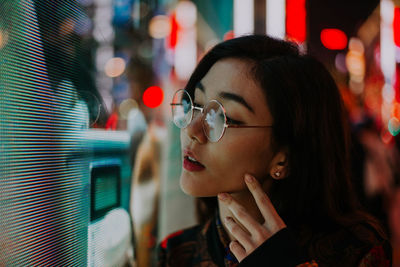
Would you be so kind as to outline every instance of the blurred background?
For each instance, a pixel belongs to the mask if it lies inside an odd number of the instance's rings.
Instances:
[[[352,131],[352,164],[355,188],[362,204],[383,223],[389,233],[394,250],[394,266],[400,266],[400,134],[400,0],[325,0],[181,0],[0,0],[0,266],[153,266],[155,262],[155,246],[168,234],[196,223],[193,198],[183,194],[178,186],[181,164],[179,131],[171,122],[169,103],[174,91],[184,87],[197,63],[210,48],[224,40],[251,33],[265,34],[296,42],[304,53],[309,53],[325,64],[338,84],[346,106]]]

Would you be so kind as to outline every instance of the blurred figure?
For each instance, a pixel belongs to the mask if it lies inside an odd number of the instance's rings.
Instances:
[[[150,266],[152,261],[154,249],[156,244],[157,229],[158,205],[160,186],[160,173],[161,145],[157,136],[156,127],[150,127],[138,149],[133,176],[133,184],[131,202],[131,208],[133,219],[133,224],[136,241],[136,258],[137,266],[141,267]]]
[[[152,259],[155,255],[156,238],[157,234],[158,208],[160,181],[161,172],[160,168],[162,129],[154,111],[143,103],[142,98],[144,91],[155,83],[155,76],[151,66],[136,58],[132,58],[127,68],[127,74],[130,84],[132,98],[137,104],[137,108],[130,111],[128,115],[127,124],[127,130],[132,134],[132,159],[133,171],[131,193],[131,210],[135,240],[135,250],[136,262],[138,267],[146,267],[151,266]]]

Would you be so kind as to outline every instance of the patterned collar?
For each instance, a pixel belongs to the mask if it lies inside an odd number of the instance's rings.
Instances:
[[[239,264],[233,253],[231,251],[229,247],[230,240],[227,233],[226,232],[223,227],[220,217],[218,209],[217,209],[215,218],[215,222],[217,227],[218,235],[223,247],[224,251],[224,262],[226,267],[235,267]]]

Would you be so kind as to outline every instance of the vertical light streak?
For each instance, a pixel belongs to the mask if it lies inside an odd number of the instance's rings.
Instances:
[[[286,5],[286,39],[294,41],[300,44],[304,44],[306,40],[306,0],[287,0]]]
[[[185,80],[189,78],[196,65],[197,61],[196,27],[197,13],[197,9],[195,5],[191,2],[187,1],[182,1],[177,5],[176,12],[176,20],[180,27],[178,34],[177,43],[175,49],[175,69],[177,77],[182,80]]]
[[[382,73],[383,73],[385,80],[385,84],[382,89],[382,98],[383,100],[381,110],[382,120],[386,123],[390,120],[391,114],[391,110],[395,94],[393,85],[394,81],[394,77],[396,65],[395,56],[396,56],[394,38],[393,30],[394,10],[394,3],[390,0],[381,0],[380,4],[381,26],[380,45],[381,43],[380,51],[381,57],[380,57]]]
[[[235,37],[243,35],[250,34],[254,33],[254,0],[234,0],[234,35]]]
[[[286,1],[284,0],[267,0],[266,3],[266,34],[277,38],[284,39],[286,34],[286,32],[285,27],[286,27],[285,23],[286,15],[285,17]]]
[[[381,15],[381,34],[380,38],[381,48],[381,65],[382,71],[386,79],[391,81],[395,72],[395,49],[393,29],[394,10],[394,6],[392,0],[381,0],[381,7],[380,11]]]

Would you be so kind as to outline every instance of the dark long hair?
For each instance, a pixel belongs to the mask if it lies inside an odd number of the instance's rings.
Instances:
[[[332,77],[322,64],[309,56],[301,54],[295,44],[261,35],[250,35],[229,40],[216,45],[203,57],[187,83],[186,90],[193,94],[196,85],[206,74],[216,61],[226,58],[235,58],[244,60],[249,63],[250,72],[265,94],[270,111],[274,119],[273,142],[275,149],[286,148],[288,152],[289,175],[285,179],[274,181],[269,195],[276,209],[287,225],[296,228],[300,225],[307,225],[315,231],[322,227],[352,226],[361,222],[368,222],[376,229],[380,228],[378,224],[369,214],[361,212],[350,182],[349,138],[346,115],[339,91]],[[202,221],[207,220],[214,212],[217,207],[216,198],[199,198],[197,202],[198,219]]]

